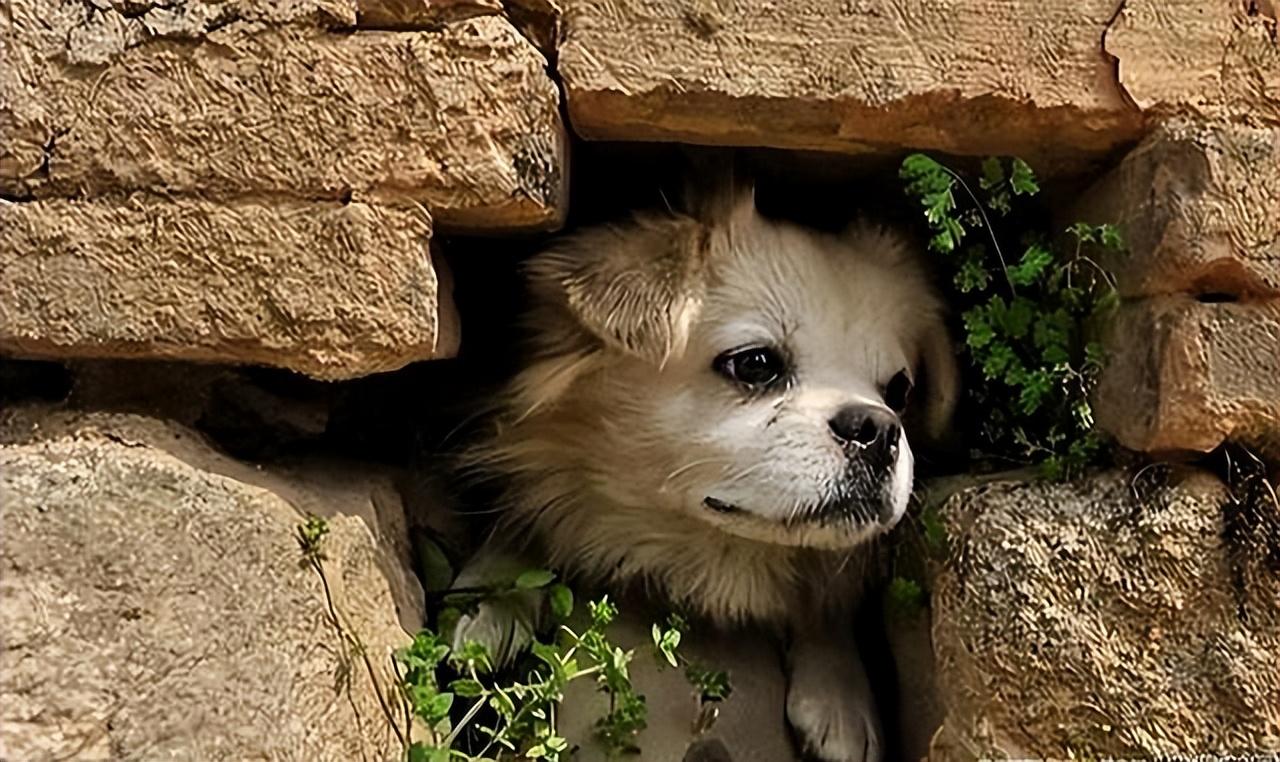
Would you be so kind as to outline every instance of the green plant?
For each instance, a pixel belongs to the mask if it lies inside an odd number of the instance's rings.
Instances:
[[[557,626],[554,639],[534,642],[530,649],[531,659],[514,673],[496,671],[485,647],[472,641],[454,653],[440,634],[430,629],[418,633],[412,644],[396,654],[402,690],[416,716],[428,729],[430,738],[409,742],[409,762],[479,761],[516,758],[556,761],[564,758],[572,744],[558,732],[556,714],[567,684],[590,677],[608,698],[608,711],[595,724],[595,736],[611,756],[638,751],[637,736],[647,725],[647,705],[632,685],[629,668],[636,654],[610,641],[606,630],[618,615],[618,608],[606,597],[588,604],[589,625],[579,633],[564,623],[573,611],[573,595],[568,587],[554,582],[554,573],[533,569],[520,575],[511,586],[461,591],[444,601],[451,607],[466,599],[464,605],[521,590],[546,589]],[[674,666],[685,661],[677,649],[683,636],[684,621],[673,617],[665,628],[654,627],[658,658]],[[730,691],[726,673],[700,669],[689,678],[706,702],[727,697]],[[455,700],[471,702],[455,724],[452,719]],[[443,689],[437,678],[445,670],[456,675]]]
[[[1089,323],[1117,304],[1115,279],[1089,255],[1092,246],[1119,252],[1124,247],[1116,226],[1075,223],[1056,235],[1023,222],[1035,216],[1015,214],[1020,204],[1041,190],[1031,168],[1021,160],[985,159],[977,185],[982,198],[959,173],[923,154],[912,154],[903,161],[900,170],[907,194],[918,201],[931,234],[929,249],[943,256],[963,325],[965,354],[969,368],[966,392],[976,422],[976,454],[988,461],[1038,464],[1044,476],[1057,479],[1072,478],[1101,455],[1101,439],[1095,431],[1089,397],[1105,358],[1100,344],[1087,340]],[[1005,248],[1008,232],[1016,233],[1017,250]],[[969,234],[976,230],[987,231],[980,239]]]

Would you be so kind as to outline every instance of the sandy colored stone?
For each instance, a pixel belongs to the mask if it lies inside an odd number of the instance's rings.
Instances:
[[[498,229],[546,228],[558,225],[564,213],[564,136],[559,114],[559,95],[541,54],[503,18],[492,15],[439,26],[434,31],[337,34],[296,26],[242,22],[213,27],[193,41],[152,36],[94,66],[78,61],[75,32],[81,19],[52,0],[17,0],[0,30],[9,62],[0,79],[0,194],[38,198],[154,188],[213,196],[269,194],[310,199],[416,201],[426,205],[442,227]]]
[[[979,758],[1126,759],[1274,750],[1280,747],[1280,571],[1267,568],[1267,555],[1280,559],[1280,548],[1264,548],[1257,533],[1244,533],[1237,545],[1223,542],[1225,487],[1209,474],[1174,475],[1147,488],[1135,487],[1129,474],[1116,472],[1069,484],[1003,482],[962,492],[946,503],[941,513],[950,539],[950,560],[934,580],[932,599],[937,675],[948,710],[946,725],[935,739],[931,760],[970,760]]]
[[[1120,293],[1127,297],[1174,293],[1231,295],[1235,297],[1262,298],[1280,296],[1280,129],[1252,128],[1228,123],[1209,125],[1176,120],[1160,127],[1084,195],[1084,210],[1075,218],[1120,223],[1128,250],[1116,256],[1098,252],[1104,265],[1117,276]]]
[[[93,759],[316,760],[397,759],[401,748],[378,698],[392,684],[391,655],[421,623],[420,590],[407,564],[403,509],[387,479],[328,462],[267,471],[224,458],[183,427],[134,416],[52,414],[10,409],[0,424],[0,505],[5,529],[0,544],[0,758],[16,760]],[[326,517],[330,531],[324,542],[324,569],[342,627],[360,638],[375,676],[332,625],[320,576],[302,565],[294,532],[308,512]]]
[[[357,16],[359,26],[363,28],[402,29],[423,28],[482,15],[494,15],[502,13],[503,7],[500,0],[357,0]]]
[[[970,154],[1015,154],[1037,161],[1104,152],[1140,134],[1140,119],[1115,82],[1113,62],[1099,45],[1117,6],[1114,0],[1042,3],[987,0],[959,3],[822,0],[717,2],[710,0],[571,0],[565,3],[564,32],[558,62],[574,130],[590,139],[673,140],[712,144],[740,144],[855,152],[904,146]]]
[[[316,203],[274,199],[225,203],[188,199],[165,199],[142,194],[89,201],[55,200],[0,204],[0,349],[19,355],[57,357],[143,357],[273,365],[328,379],[346,378],[397,368],[412,361],[451,355],[457,347],[457,327],[449,292],[439,290],[429,251],[430,222],[421,210],[360,204]]]
[[[1129,96],[1150,116],[1188,115],[1202,118],[1240,121],[1251,124],[1280,125],[1280,46],[1277,42],[1276,4],[1271,0],[1245,0],[1241,2],[1205,2],[1201,0],[1126,0],[1105,39],[1105,50],[1118,59],[1118,77]]]
[[[1124,446],[1139,451],[1210,451],[1228,438],[1243,441],[1280,458],[1280,300],[1255,303],[1203,303],[1184,296],[1155,297],[1122,306],[1107,342],[1109,358],[1094,398],[1098,424]]]

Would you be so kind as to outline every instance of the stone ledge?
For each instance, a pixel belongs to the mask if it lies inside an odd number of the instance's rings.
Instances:
[[[968,154],[1016,154],[1032,160],[1070,160],[1099,155],[1141,135],[1142,119],[1115,82],[1114,63],[1099,45],[1116,9],[1114,0],[1048,3],[970,2],[941,6],[921,0],[907,2],[811,0],[789,3],[750,0],[729,5],[688,0],[574,0],[565,7],[565,34],[558,61],[573,127],[587,139],[674,140],[711,144],[739,144],[854,152],[916,148]]]
[[[1200,0],[1125,0],[1104,40],[1105,51],[1117,58],[1119,79],[1128,95],[1150,117],[1190,116],[1208,120],[1233,120],[1255,125],[1280,125],[1280,46],[1277,42],[1276,5],[1271,2],[1204,2]]]
[[[17,198],[84,197],[137,189],[230,197],[268,193],[314,200],[414,201],[426,205],[442,229],[548,229],[560,225],[565,206],[565,151],[558,92],[541,54],[502,17],[481,17],[449,24],[433,32],[360,32],[344,35],[291,26],[233,24],[206,32],[193,43],[161,38],[119,52],[104,66],[68,65],[66,40],[41,26],[50,0],[22,0],[6,35],[13,63],[0,78],[0,193]]]
[[[0,205],[0,349],[21,355],[59,357],[145,357],[278,366],[324,379],[346,378],[398,368],[412,361],[452,355],[457,348],[457,326],[450,294],[440,293],[429,250],[430,222],[421,210],[272,199],[229,203],[184,199],[172,200],[141,195],[88,201],[50,200]]]
[[[130,415],[52,413],[34,408],[8,408],[0,417],[0,604],[0,742],[6,759],[399,759],[404,753],[380,706],[387,700],[401,721],[390,654],[423,624],[422,593],[411,567],[404,506],[387,472],[322,460],[268,468],[235,461],[210,448],[196,432],[166,422]],[[295,531],[309,513],[324,517],[330,530],[323,542],[328,593],[348,634],[360,637],[369,668],[335,632],[319,574],[302,563]]]
[[[1240,440],[1272,456],[1280,456],[1280,301],[1253,303],[1200,303],[1188,297],[1166,295],[1123,305],[1107,341],[1110,360],[1102,375],[1094,402],[1099,426],[1116,437],[1123,446],[1143,452],[1180,451],[1209,452],[1228,439]]]
[[[1266,536],[1252,533],[1234,545],[1223,542],[1225,486],[1213,476],[1201,472],[1177,473],[1147,489],[1126,473],[1112,471],[1067,484],[1002,482],[964,491],[946,503],[940,513],[949,539],[950,559],[932,581],[933,630],[938,682],[949,714],[929,757],[934,760],[1194,757],[1275,749],[1280,737],[1280,577],[1267,568]]]
[[[1280,129],[1254,128],[1232,124],[1202,124],[1176,120],[1158,128],[1116,168],[1085,193],[1083,204],[1074,219],[1120,223],[1129,250],[1117,256],[1099,252],[1105,266],[1117,275],[1119,290],[1125,298],[1172,293],[1228,295],[1237,298],[1280,298]]]

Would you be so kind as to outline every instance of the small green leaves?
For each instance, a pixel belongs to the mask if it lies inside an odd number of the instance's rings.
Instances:
[[[607,594],[598,601],[589,603],[588,606],[594,627],[602,628],[612,623],[618,613],[617,607],[610,601],[609,601]]]
[[[907,194],[919,205],[932,250],[946,255],[939,262],[950,270],[951,299],[961,314],[968,365],[966,392],[976,410],[974,450],[996,462],[1018,461],[1043,464],[1044,472],[1060,479],[1073,476],[1099,456],[1102,441],[1093,433],[1093,414],[1087,401],[1105,358],[1099,346],[1089,342],[1086,327],[1106,319],[1119,300],[1114,277],[1089,256],[1098,252],[1122,252],[1125,245],[1117,225],[1079,222],[1066,228],[1067,236],[1055,236],[1033,223],[1047,216],[1034,210],[1022,213],[1041,189],[1033,170],[1023,159],[983,159],[975,183],[929,157],[915,154],[905,159],[899,171]],[[987,244],[964,242],[965,234],[984,227]],[[1004,238],[1020,242],[1020,251],[1009,247]]]
[[[1009,183],[1014,195],[1033,195],[1038,193],[1040,189],[1033,171],[1027,163],[1021,159],[1013,158],[1011,164],[1011,170]]]
[[[919,615],[926,607],[926,596],[922,587],[914,580],[899,576],[895,576],[891,581],[888,588],[886,598],[887,607],[891,614],[901,619],[912,619]]]
[[[1048,267],[1053,261],[1053,254],[1046,248],[1038,244],[1034,244],[1025,250],[1019,262],[1009,268],[1008,275],[1010,282],[1016,286],[1029,286],[1036,283],[1047,271]]]
[[[927,505],[920,515],[920,519],[923,530],[923,536],[927,550],[935,558],[945,558],[948,552],[948,539],[945,525],[936,506],[932,505]]]
[[[420,576],[424,591],[429,594],[441,592],[448,589],[454,578],[454,571],[452,565],[440,545],[429,537],[421,536],[417,538],[416,546]]]
[[[1008,214],[1011,210],[1010,191],[1005,181],[1005,172],[998,159],[994,157],[989,157],[982,162],[982,177],[979,182],[981,189],[987,192],[987,206],[994,211],[1002,215]]]
[[[296,527],[296,538],[305,564],[317,563],[325,558],[321,548],[323,540],[330,530],[326,520],[320,516],[309,515],[304,523]]]
[[[1116,251],[1123,250],[1124,246],[1123,238],[1118,227],[1112,224],[1105,224],[1097,227],[1097,236],[1098,240],[1104,248]]]
[[[939,253],[948,254],[956,250],[963,238],[965,231],[961,221],[954,213],[956,206],[953,190],[956,180],[945,167],[926,155],[916,153],[905,158],[900,168],[899,175],[906,183],[908,193],[918,198],[925,218],[933,232],[928,248]]]
[[[732,690],[729,675],[726,671],[712,669],[702,664],[696,663],[690,663],[687,667],[685,673],[686,679],[698,692],[700,701],[705,702],[723,701],[731,696]]]
[[[558,637],[550,642],[535,640],[530,647],[531,657],[495,675],[488,650],[480,643],[467,642],[453,652],[440,634],[425,629],[395,655],[401,695],[432,735],[428,740],[410,742],[405,757],[415,762],[489,762],[519,758],[563,762],[572,744],[556,731],[557,707],[569,682],[591,676],[609,699],[610,711],[595,724],[595,734],[611,756],[639,750],[635,741],[648,722],[645,698],[635,692],[629,671],[635,654],[610,642],[604,628],[618,617],[618,608],[606,598],[588,603],[593,623],[580,635],[561,624]],[[485,595],[496,598],[518,590],[546,589],[553,613],[563,621],[573,612],[573,594],[566,585],[553,583],[552,573],[533,569],[506,587],[495,587]],[[686,623],[672,614],[664,626],[654,625],[654,646],[667,664],[679,665],[684,659],[677,651]],[[704,679],[708,696],[722,697],[728,694],[727,675],[706,669]],[[487,720],[477,721],[479,707],[492,709]],[[437,679],[448,679],[447,690],[441,690]],[[476,738],[483,750],[474,756]]]
[[[574,599],[573,594],[569,587],[563,584],[554,584],[548,589],[549,601],[552,614],[557,621],[565,621],[571,616],[574,605]]]
[[[515,587],[520,590],[527,590],[538,589],[548,586],[555,578],[555,574],[550,571],[542,569],[530,569],[520,574],[515,581]]]
[[[979,244],[966,248],[966,257],[952,280],[956,288],[962,293],[967,293],[986,290],[991,281],[990,273],[986,266],[985,257],[985,248]]]
[[[675,652],[681,640],[681,632],[676,629],[664,629],[655,623],[652,627],[652,640],[657,651],[671,667],[679,667]]]
[[[472,698],[481,696],[483,692],[483,686],[476,680],[463,678],[451,682],[449,688],[455,695],[467,698]]]

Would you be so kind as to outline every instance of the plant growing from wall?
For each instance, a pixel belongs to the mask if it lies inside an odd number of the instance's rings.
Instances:
[[[637,737],[647,724],[647,705],[632,685],[629,670],[636,653],[614,644],[606,632],[620,612],[607,596],[588,604],[589,622],[580,633],[566,624],[574,609],[574,597],[569,587],[556,582],[553,571],[529,569],[507,584],[473,588],[446,588],[453,580],[452,567],[438,545],[424,537],[420,556],[425,568],[423,578],[438,615],[436,629],[422,629],[409,645],[395,652],[391,665],[399,680],[386,692],[364,643],[342,617],[332,595],[325,567],[324,542],[331,529],[323,518],[311,516],[295,529],[302,565],[318,574],[324,592],[326,617],[348,652],[342,658],[339,680],[350,691],[350,658],[357,657],[363,664],[390,729],[404,747],[408,762],[480,762],[515,759],[556,761],[566,758],[574,745],[557,731],[557,714],[566,686],[577,680],[592,679],[608,698],[608,711],[595,722],[595,738],[612,757],[638,751]],[[454,651],[448,637],[460,614],[486,601],[533,590],[544,591],[557,629],[550,640],[535,640],[524,663],[510,669],[496,670],[484,646],[470,641]],[[677,650],[689,626],[680,616],[670,615],[665,625],[652,627],[653,653],[660,664],[685,668],[685,675],[701,708],[693,724],[698,733],[710,728],[718,713],[718,703],[731,695],[728,673],[691,662]],[[426,738],[414,738],[415,729],[425,729]]]
[[[1094,246],[1118,252],[1124,246],[1116,226],[1076,223],[1056,232],[1023,225],[1019,207],[1041,190],[1030,167],[1021,160],[985,159],[975,184],[928,156],[913,153],[904,160],[899,171],[907,194],[918,202],[930,234],[929,249],[943,262],[963,325],[967,404],[976,412],[975,455],[990,464],[1037,464],[1044,476],[1057,479],[1074,477],[1100,456],[1102,449],[1089,400],[1105,357],[1101,345],[1088,339],[1090,324],[1117,304],[1116,280],[1089,255]]]
[[[557,712],[567,686],[577,680],[592,679],[608,699],[608,711],[595,722],[595,739],[613,757],[638,751],[637,738],[647,725],[647,706],[643,696],[636,693],[628,670],[636,654],[611,642],[606,630],[618,615],[618,608],[606,597],[588,604],[589,625],[579,633],[565,623],[573,609],[573,595],[565,585],[553,584],[554,574],[543,570],[530,570],[519,576],[513,586],[480,593],[469,590],[447,601],[446,606],[465,605],[523,590],[547,587],[552,613],[559,623],[554,639],[534,641],[526,665],[498,672],[484,646],[471,641],[453,652],[443,635],[427,628],[418,634],[410,645],[396,653],[402,689],[416,717],[428,728],[429,739],[409,741],[409,762],[481,761],[511,758],[555,761],[567,758],[573,744],[558,732]],[[691,664],[677,651],[686,625],[679,617],[671,617],[665,627],[653,625],[653,652],[662,663],[687,667],[686,676],[705,708],[698,719],[700,729],[710,726],[705,717],[714,717],[714,704],[729,696],[728,676],[722,672]],[[470,702],[458,720],[454,704],[459,700]],[[443,687],[438,679],[441,673],[454,675]]]

